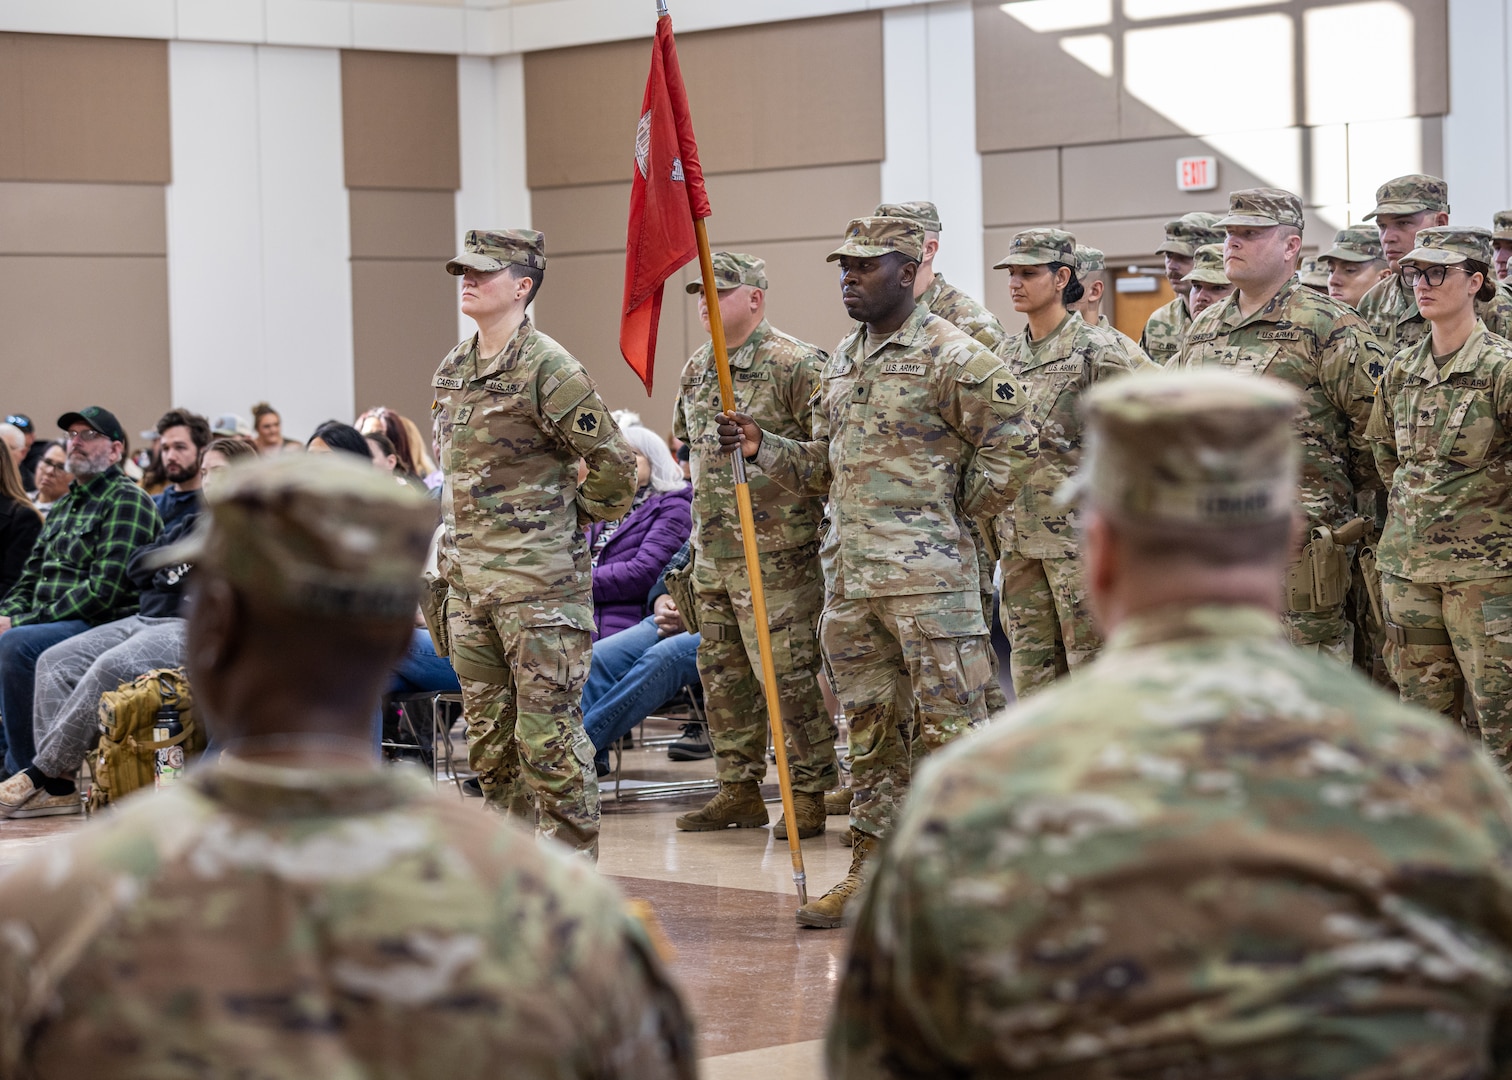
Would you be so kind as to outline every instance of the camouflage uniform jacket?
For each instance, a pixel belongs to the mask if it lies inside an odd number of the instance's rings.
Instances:
[[[1403,283],[1400,273],[1392,273],[1372,287],[1360,301],[1359,311],[1390,357],[1416,344],[1430,334],[1429,325],[1418,309],[1413,291]],[[1499,288],[1493,300],[1476,304],[1477,314],[1492,334],[1512,339],[1512,297]]]
[[[435,795],[423,776],[403,770],[299,769],[225,758],[168,793],[134,797],[108,818],[60,838],[0,880],[0,1076],[118,1078],[205,1076],[270,1078],[457,1077],[499,1069],[530,1080],[694,1077],[687,1018],[666,974],[610,887],[588,865],[522,831]]]
[[[1155,363],[1164,366],[1168,365],[1177,353],[1193,318],[1184,297],[1178,296],[1150,315],[1138,344]]]
[[[1512,796],[1491,762],[1438,716],[1404,705],[1332,661],[1289,646],[1275,617],[1257,607],[1205,606],[1160,610],[1123,623],[1097,660],[926,763],[863,899],[828,1041],[831,1077],[1005,1076],[1072,1077],[1436,1078],[1505,1075],[1488,1065],[1504,1047],[1512,995]]]
[[[1380,382],[1368,430],[1380,472],[1390,491],[1387,520],[1375,553],[1381,571],[1417,582],[1450,582],[1512,575],[1512,342],[1489,333],[1479,321],[1463,347],[1440,369],[1433,356],[1431,335],[1392,358]]]
[[[736,505],[734,475],[729,456],[720,450],[715,416],[722,410],[712,345],[706,343],[689,360],[682,371],[680,395],[674,405],[673,433],[689,444],[693,492],[693,536],[698,552],[708,558],[741,558],[744,552]],[[799,440],[809,438],[810,400],[827,356],[823,351],[775,329],[763,319],[749,338],[729,356],[736,409],[752,416],[765,431]],[[822,499],[793,495],[754,471],[747,476],[759,551],[786,550],[814,542],[823,512]]]
[[[926,305],[931,313],[945,320],[992,351],[998,352],[1009,336],[997,318],[979,302],[947,283],[941,274],[936,273],[930,286],[918,297],[918,301]]]
[[[591,520],[613,520],[627,511],[635,492],[634,456],[582,366],[555,341],[534,329],[528,317],[503,350],[489,361],[478,357],[476,335],[455,347],[435,372],[433,411],[444,478],[441,501],[445,528],[440,550],[441,564],[450,566],[449,585],[475,601],[540,604],[559,614],[564,625],[593,628],[589,554],[582,526]],[[580,488],[575,479],[579,457],[586,459],[590,471]]]
[[[1078,406],[1081,395],[1097,381],[1136,370],[1157,368],[1139,349],[1113,330],[1089,325],[1074,311],[1040,343],[1031,343],[1027,332],[1015,336],[1000,355],[1020,381],[1029,403],[1029,416],[1039,432],[1039,453],[1010,512],[1000,517],[999,539],[1002,549],[1035,559],[1074,556],[1077,548],[1074,523],[1067,510],[1054,502],[1057,490],[1079,467],[1083,435]]]
[[[1294,275],[1268,304],[1247,318],[1240,313],[1238,291],[1202,312],[1191,325],[1173,367],[1221,366],[1244,374],[1269,375],[1297,388],[1305,398],[1297,423],[1303,453],[1298,500],[1309,525],[1338,526],[1354,517],[1354,492],[1375,489],[1379,483],[1365,433],[1374,394],[1374,382],[1384,368],[1385,355],[1361,318],[1344,304],[1300,285]]]
[[[1136,352],[1147,360],[1151,359],[1144,351],[1136,340],[1125,334],[1112,323],[1106,314],[1099,314],[1097,326],[1116,335],[1125,343],[1125,347],[1132,352]]]
[[[995,516],[1013,500],[1038,446],[1019,383],[996,356],[920,304],[894,333],[868,357],[864,324],[843,340],[825,366],[813,402],[811,442],[765,434],[754,464],[788,491],[829,497],[829,523],[820,544],[828,595],[847,598],[979,591],[977,554],[965,519]]]

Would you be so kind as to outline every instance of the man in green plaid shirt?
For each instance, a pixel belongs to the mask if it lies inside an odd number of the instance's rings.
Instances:
[[[139,595],[129,582],[125,569],[134,550],[157,539],[163,524],[152,499],[118,468],[125,451],[125,436],[117,417],[103,408],[93,406],[61,416],[58,426],[67,431],[67,465],[76,482],[52,509],[19,580],[0,601],[0,709],[6,742],[5,775],[20,772],[33,762],[33,703],[36,660],[45,649],[95,626],[135,613]]]

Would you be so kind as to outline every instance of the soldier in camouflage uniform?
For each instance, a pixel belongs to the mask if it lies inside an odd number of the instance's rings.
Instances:
[[[1103,299],[1111,292],[1113,280],[1111,273],[1107,270],[1105,253],[1099,249],[1077,244],[1075,250],[1075,267],[1076,277],[1083,287],[1083,295],[1080,300],[1067,305],[1068,309],[1078,314],[1089,326],[1095,326],[1118,335],[1129,349],[1141,352],[1137,342],[1116,328],[1103,311]]]
[[[424,775],[376,765],[368,731],[390,667],[410,637],[421,571],[436,518],[434,504],[388,476],[341,455],[281,456],[231,469],[207,495],[206,530],[158,557],[196,564],[188,641],[196,714],[210,723],[222,755],[163,793],[133,795],[108,816],[50,844],[0,881],[0,1075],[39,1077],[453,1078],[501,1070],[529,1080],[692,1080],[695,1068],[688,1019],[663,967],[611,888],[577,857],[436,793]]]
[[[488,804],[535,821],[539,831],[596,858],[600,808],[591,741],[583,729],[580,699],[589,664],[593,609],[585,525],[622,516],[633,500],[636,476],[633,454],[581,365],[559,344],[536,329],[526,312],[545,272],[544,237],[537,231],[468,232],[464,252],[446,265],[449,272],[462,277],[462,310],[479,324],[479,333],[457,345],[435,371],[433,414],[444,478],[441,501],[445,526],[438,553],[450,588],[446,609],[452,662],[462,687],[471,766],[476,770]],[[577,484],[577,460],[587,462],[586,478]]]
[[[916,222],[925,232],[925,245],[914,287],[916,300],[926,305],[931,312],[996,353],[1009,336],[997,318],[981,304],[947,283],[933,268],[942,228],[937,208],[933,202],[880,203],[873,211],[873,217],[895,217]],[[991,557],[979,559],[981,572],[980,588],[985,622],[991,630],[995,605],[993,569],[998,554],[991,524],[970,521],[971,539],[978,551],[987,551]],[[993,677],[986,686],[987,710],[991,715],[1008,705],[999,680],[999,663],[995,649],[988,649]]]
[[[1212,372],[1129,377],[1094,389],[1085,399],[1091,436],[1083,481],[1086,562],[1109,643],[1099,659],[929,763],[864,893],[827,1040],[828,1075],[836,1080],[927,1077],[1240,1078],[1247,1080],[1449,1080],[1506,1075],[1506,1023],[1512,993],[1512,795],[1489,762],[1435,716],[1402,705],[1352,672],[1287,646],[1275,613],[1295,495],[1298,449],[1291,422],[1300,399],[1282,384]]]
[[[1368,431],[1381,475],[1389,484],[1390,502],[1376,557],[1381,574],[1387,638],[1385,660],[1403,698],[1460,720],[1467,691],[1486,747],[1505,769],[1512,768],[1512,484],[1512,342],[1490,333],[1476,315],[1475,304],[1496,289],[1488,229],[1448,226],[1419,230],[1416,248],[1400,259],[1400,273],[1414,284],[1416,305],[1429,323],[1430,334],[1391,360],[1380,383]]]
[[[1446,182],[1438,177],[1411,173],[1383,184],[1376,192],[1377,206],[1364,217],[1375,219],[1384,252],[1393,272],[1368,291],[1359,304],[1359,311],[1390,356],[1415,345],[1428,335],[1428,324],[1416,306],[1413,291],[1401,279],[1400,262],[1404,255],[1415,247],[1416,233],[1423,228],[1444,226],[1449,223],[1449,206]],[[1512,297],[1497,289],[1489,299],[1477,303],[1477,313],[1492,334],[1512,337]]]
[[[1334,299],[1357,310],[1366,293],[1376,284],[1390,275],[1391,270],[1384,257],[1378,230],[1369,224],[1352,226],[1336,233],[1332,247],[1318,257],[1328,271],[1328,294]]]
[[[1298,279],[1300,284],[1317,292],[1327,295],[1329,275],[1327,268],[1322,265],[1318,257],[1307,257],[1301,260],[1298,270]]]
[[[925,238],[917,223],[898,218],[864,218],[851,221],[842,244],[829,258],[840,261],[842,297],[849,315],[860,323],[828,359],[813,399],[812,440],[802,441],[765,433],[746,415],[720,416],[721,445],[754,460],[755,467],[790,492],[829,497],[829,524],[822,540],[827,596],[818,631],[826,669],[851,726],[853,860],[845,880],[797,911],[799,925],[837,928],[866,863],[906,795],[915,754],[935,750],[985,721],[990,644],[978,594],[980,554],[969,540],[968,519],[988,519],[1011,503],[1037,447],[1018,382],[995,355],[914,300],[911,288]],[[911,683],[918,733],[910,744],[896,689]]]
[[[1028,328],[999,353],[1023,387],[1029,404],[1028,415],[1039,430],[1039,454],[1012,508],[1001,516],[998,538],[1002,553],[1002,601],[1010,647],[1010,669],[1016,696],[1022,700],[1094,656],[1101,643],[1086,605],[1086,586],[1076,548],[1075,521],[1054,500],[1055,493],[1076,468],[1082,452],[1082,427],[1078,411],[1079,397],[1097,381],[1155,365],[1130,341],[1112,330],[1090,325],[1068,307],[1080,297],[1081,285],[1075,271],[1075,238],[1061,229],[1038,229],[1018,233],[996,269],[1008,269],[1012,276],[1010,291],[1015,309],[1028,317]]]
[[[1512,209],[1496,213],[1493,218],[1492,244],[1495,274],[1503,289],[1507,289],[1509,262],[1512,258]]]
[[[1235,287],[1224,272],[1223,251],[1221,245],[1204,245],[1198,248],[1194,258],[1193,269],[1182,279],[1190,285],[1188,302],[1194,318],[1210,307],[1227,299],[1233,292]]]
[[[1305,404],[1296,418],[1304,452],[1299,506],[1310,538],[1288,572],[1287,609],[1283,617],[1293,644],[1323,650],[1347,665],[1353,658],[1353,630],[1343,607],[1349,576],[1347,540],[1354,528],[1356,493],[1373,490],[1379,483],[1364,435],[1374,391],[1374,381],[1384,366],[1384,354],[1359,316],[1336,301],[1301,287],[1293,274],[1303,226],[1302,202],[1296,195],[1274,187],[1231,192],[1229,215],[1218,223],[1226,229],[1225,272],[1238,288],[1227,301],[1209,308],[1193,322],[1173,366],[1193,368],[1216,366],[1247,375],[1268,375],[1299,389]]]
[[[677,827],[688,832],[767,825],[769,817],[758,786],[766,774],[768,727],[755,624],[730,459],[720,448],[716,420],[721,404],[712,346],[706,343],[686,362],[673,415],[673,433],[689,445],[693,488],[694,590],[699,630],[698,664],[721,791],[703,808],[677,818]],[[839,783],[834,745],[837,733],[819,690],[820,665],[816,632],[824,595],[818,556],[818,530],[823,511],[820,498],[792,495],[758,472],[748,478],[762,576],[800,835],[806,838],[825,831],[824,792]],[[827,354],[772,327],[765,319],[765,261],[747,254],[719,252],[713,258],[718,304],[724,323],[737,410],[753,416],[764,429],[794,440],[809,437],[810,404]],[[686,287],[700,296],[700,314],[707,329],[708,314],[701,281]]]
[[[1142,349],[1157,364],[1167,366],[1178,350],[1192,318],[1188,301],[1190,286],[1183,279],[1191,271],[1197,247],[1223,243],[1222,231],[1214,226],[1219,215],[1203,212],[1192,212],[1164,225],[1165,239],[1156,252],[1164,256],[1167,280],[1177,295],[1174,299],[1152,313],[1147,322],[1139,342]]]

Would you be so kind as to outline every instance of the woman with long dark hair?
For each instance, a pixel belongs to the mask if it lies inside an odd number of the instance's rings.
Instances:
[[[28,497],[22,485],[18,468],[11,455],[0,448],[0,598],[4,595],[19,578],[43,525],[43,517]]]

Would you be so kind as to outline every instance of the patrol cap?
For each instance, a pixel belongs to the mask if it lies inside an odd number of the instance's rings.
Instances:
[[[1328,284],[1329,272],[1321,263],[1318,257],[1306,257],[1302,262],[1298,272],[1299,281],[1306,286],[1326,288]]]
[[[826,261],[836,261],[842,257],[873,258],[895,251],[916,262],[923,260],[924,230],[917,222],[898,217],[874,216],[854,219],[847,226],[841,246],[827,256]]]
[[[29,416],[20,413],[16,413],[5,416],[4,421],[16,427],[24,433],[34,433],[34,425]]]
[[[1512,209],[1495,213],[1493,220],[1493,239],[1512,239]]]
[[[1222,232],[1217,226],[1219,215],[1206,212],[1195,211],[1184,215],[1180,218],[1166,223],[1164,227],[1164,241],[1156,250],[1157,254],[1171,253],[1193,258],[1196,249],[1200,246],[1222,242],[1224,238]]]
[[[1142,523],[1221,528],[1235,528],[1289,520],[1293,511],[1301,453],[1293,423],[1300,397],[1291,387],[1277,380],[1213,370],[1137,373],[1097,384],[1083,396],[1081,407],[1087,433],[1083,464],[1061,497],[1086,502],[1116,517]]]
[[[1493,261],[1492,232],[1484,227],[1456,226],[1428,227],[1417,232],[1414,247],[1400,262],[1427,265],[1451,265],[1473,260],[1489,266]]]
[[[544,270],[546,266],[544,235],[537,230],[468,230],[464,240],[464,251],[446,264],[448,273],[459,276],[468,268],[483,272],[497,271],[513,264]]]
[[[1379,237],[1379,232],[1374,226],[1364,225],[1355,225],[1336,233],[1333,247],[1321,254],[1320,259],[1337,259],[1350,262],[1363,262],[1384,259],[1383,249]]]
[[[58,426],[65,431],[71,426],[77,423],[84,423],[92,430],[114,441],[126,443],[126,437],[121,424],[113,413],[99,406],[88,406],[81,410],[65,413],[58,419]]]
[[[1375,194],[1377,206],[1363,217],[1368,220],[1382,214],[1413,214],[1427,210],[1449,212],[1446,180],[1426,174],[1409,174],[1389,181],[1379,187]]]
[[[341,454],[322,455],[280,455],[230,467],[204,493],[205,509],[190,536],[149,556],[154,568],[186,562],[214,571],[258,599],[282,608],[325,615],[400,618],[413,614],[420,589],[422,568],[437,519],[433,502],[362,460]]]
[[[1106,270],[1105,254],[1101,250],[1078,244],[1075,248],[1075,270],[1078,276]]]
[[[934,203],[926,201],[915,201],[902,203],[881,203],[873,210],[873,216],[902,218],[917,223],[927,232],[941,232],[942,228],[937,207]]]
[[[1222,245],[1210,244],[1198,248],[1194,256],[1193,269],[1181,279],[1186,282],[1196,282],[1215,285],[1227,285],[1232,284],[1225,274],[1223,251]]]
[[[1220,227],[1270,227],[1287,224],[1300,230],[1305,227],[1301,199],[1296,195],[1283,189],[1263,187],[1236,191],[1229,194],[1229,214],[1215,223]]]
[[[1013,236],[1009,253],[993,266],[996,270],[1016,265],[1041,265],[1056,262],[1072,267],[1076,267],[1076,243],[1074,235],[1061,229],[1028,229]]]
[[[765,291],[768,287],[764,260],[747,254],[721,251],[713,254],[712,260],[716,291],[722,291],[748,285]],[[685,286],[687,294],[696,294],[702,291],[703,283],[701,277]]]

